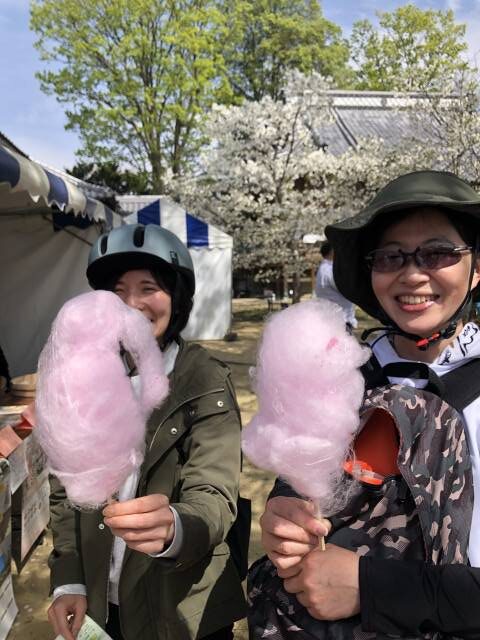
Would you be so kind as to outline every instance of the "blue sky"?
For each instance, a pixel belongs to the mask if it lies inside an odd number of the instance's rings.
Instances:
[[[54,97],[43,94],[34,75],[36,71],[42,68],[37,51],[33,47],[34,37],[29,28],[29,0],[0,0],[0,43],[2,50],[0,65],[0,130],[31,157],[58,168],[71,167],[75,162],[75,150],[78,146],[78,137],[75,132],[65,131],[64,106],[57,103]],[[391,0],[323,0],[322,5],[325,16],[342,27],[347,36],[354,21],[363,18],[374,19],[376,10],[390,11],[407,2]],[[422,8],[453,9],[458,20],[466,23],[470,58],[477,57],[480,64],[480,0],[417,0],[416,5]]]

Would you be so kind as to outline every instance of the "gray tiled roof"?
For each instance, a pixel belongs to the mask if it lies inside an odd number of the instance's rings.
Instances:
[[[415,135],[415,128],[411,122],[407,112],[402,112],[399,108],[407,105],[411,106],[414,102],[425,98],[417,94],[402,95],[385,92],[351,91],[330,91],[332,114],[335,122],[322,126],[317,132],[317,139],[327,145],[326,149],[336,155],[342,154],[350,148],[356,146],[360,138],[377,137],[382,138],[386,144],[396,144],[403,138],[408,138]]]

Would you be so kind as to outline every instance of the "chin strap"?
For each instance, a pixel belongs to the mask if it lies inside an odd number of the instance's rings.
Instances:
[[[421,351],[426,351],[429,347],[431,345],[441,340],[450,338],[455,334],[457,327],[457,320],[452,320],[447,327],[438,332],[435,333],[428,337],[423,337],[418,335],[405,332],[394,325],[390,325],[363,330],[361,337],[362,343],[366,340],[368,336],[379,331],[383,331],[383,335],[379,338],[377,340],[386,335],[400,335],[415,342],[417,348]],[[375,342],[370,346],[372,347]]]
[[[422,351],[426,351],[430,345],[435,343],[440,340],[447,339],[451,337],[455,334],[457,326],[457,321],[453,321],[444,329],[431,335],[430,337],[416,339],[416,345],[418,349]]]

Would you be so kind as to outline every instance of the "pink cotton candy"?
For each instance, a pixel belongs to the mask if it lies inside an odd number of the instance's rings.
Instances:
[[[338,509],[334,499],[343,475],[343,464],[349,453],[353,437],[359,425],[359,413],[364,391],[364,379],[358,368],[369,358],[369,350],[360,346],[355,338],[346,332],[342,310],[336,305],[327,301],[314,300],[297,304],[273,315],[267,322],[262,339],[253,380],[260,409],[243,432],[242,445],[244,453],[255,465],[272,471],[285,478],[298,493],[315,501],[324,516]]]
[[[73,298],[62,307],[53,324],[50,336],[40,356],[35,407],[37,423],[34,432],[47,457],[50,470],[64,485],[68,498],[74,505],[88,508],[102,505],[117,492],[127,477],[143,462],[146,421],[153,408],[161,403],[168,393],[168,379],[165,374],[162,355],[153,335],[150,322],[138,311],[130,308],[113,293],[106,291],[95,291]],[[132,355],[138,370],[141,386],[139,394],[135,393],[120,352],[121,345]]]

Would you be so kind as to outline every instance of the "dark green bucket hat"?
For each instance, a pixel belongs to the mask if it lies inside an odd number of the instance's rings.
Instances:
[[[433,207],[455,213],[461,213],[463,218],[471,217],[480,230],[480,196],[468,184],[453,173],[437,171],[426,170],[405,174],[390,182],[380,190],[370,203],[356,215],[326,227],[325,232],[327,238],[334,248],[334,278],[339,291],[369,314],[384,322],[385,318],[371,287],[370,276],[365,266],[364,255],[364,248],[375,225],[382,217],[382,224],[387,216],[395,223],[396,213],[422,207]]]

